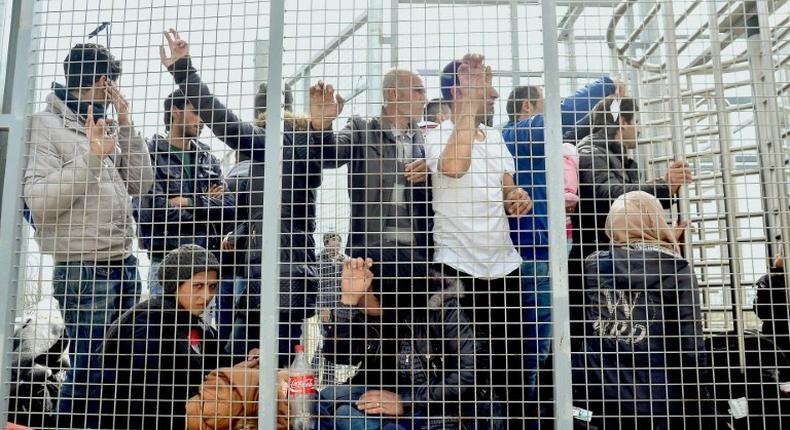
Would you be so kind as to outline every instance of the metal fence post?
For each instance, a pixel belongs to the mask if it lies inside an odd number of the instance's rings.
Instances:
[[[282,137],[281,109],[267,109],[266,150],[264,197],[262,256],[261,303],[260,312],[261,330],[260,349],[263,353],[260,367],[259,428],[276,428],[277,412],[277,364],[278,344],[277,339],[279,316],[279,249],[281,193],[281,175],[282,171],[280,150]],[[282,73],[284,23],[284,0],[271,0],[270,5],[270,19],[269,38],[267,106],[280,106],[283,83]]]
[[[2,205],[0,216],[0,245],[4,250],[0,255],[0,266],[7,270],[7,276],[0,286],[3,303],[0,307],[0,335],[3,339],[0,343],[0,394],[0,428],[6,428],[9,389],[11,344],[10,339],[12,332],[17,302],[15,298],[17,293],[20,255],[19,251],[22,223],[20,215],[21,205],[22,172],[26,152],[25,143],[29,109],[30,82],[34,74],[29,60],[33,41],[33,23],[35,2],[20,0],[14,0],[11,8],[10,35],[6,56],[7,64],[3,95],[2,109],[0,116],[0,133],[5,134],[5,141],[9,148],[17,148],[13,151],[8,151],[4,173]]]
[[[572,408],[571,361],[569,313],[568,270],[565,230],[565,214],[563,190],[563,175],[547,174],[549,222],[549,243],[552,315],[553,325],[552,345],[553,355],[555,428],[571,430],[573,426]],[[560,102],[559,61],[556,8],[555,1],[546,1],[541,4],[542,13],[545,102],[545,147],[547,172],[563,172]]]

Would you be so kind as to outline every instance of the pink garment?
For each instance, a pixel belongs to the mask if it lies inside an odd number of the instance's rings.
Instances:
[[[570,143],[564,142],[563,145],[564,184],[564,190],[566,213],[574,211],[579,199],[578,195],[579,181],[578,169],[579,167],[579,157],[575,146]],[[567,215],[566,220],[566,234],[567,238],[572,239],[573,235],[573,230],[571,218]],[[569,208],[575,208],[572,210]]]

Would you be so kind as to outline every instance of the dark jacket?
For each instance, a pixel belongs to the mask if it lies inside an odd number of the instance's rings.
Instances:
[[[457,281],[445,281],[443,285],[437,276],[428,283],[428,292],[413,291],[409,298],[410,305],[397,316],[399,327],[395,368],[399,371],[395,378],[379,381],[386,390],[398,391],[408,410],[419,409],[418,415],[427,418],[420,428],[443,429],[466,428],[504,428],[504,421],[496,419],[480,419],[459,424],[458,416],[501,417],[502,411],[493,398],[484,372],[475,372],[481,365],[475,361],[485,353],[481,344],[475,340],[471,321],[458,302],[464,293],[463,285]],[[377,325],[353,308],[334,309],[332,322],[327,324],[324,343],[325,357],[332,362],[342,364],[359,364],[360,357],[366,357],[361,369],[350,382],[375,389],[378,370],[389,364],[379,359],[384,348],[382,338],[376,332]],[[463,408],[458,400],[464,401]]]
[[[383,225],[387,215],[383,211],[386,206],[381,202],[390,202],[398,174],[402,175],[397,166],[397,152],[396,139],[390,130],[382,129],[381,120],[377,117],[367,120],[354,115],[340,132],[324,136],[325,156],[329,167],[338,167],[348,165],[348,190],[351,202],[350,229],[348,244],[349,254],[354,255],[354,250],[390,246],[382,237]],[[430,235],[432,219],[430,180],[422,183],[413,185],[408,189],[406,198],[412,203],[412,230],[415,236],[414,250],[421,253],[426,260],[430,258],[428,250],[431,243]],[[415,129],[413,154],[415,159],[424,158],[424,139],[420,131]]]
[[[280,240],[292,246],[282,257],[282,263],[292,263],[300,270],[316,260],[314,238],[316,211],[316,190],[321,184],[322,159],[323,155],[321,151],[322,134],[308,129],[289,128],[286,124],[282,138],[276,136],[278,140],[282,139],[281,231],[286,237]],[[266,128],[241,120],[212,95],[207,85],[202,82],[189,57],[178,60],[168,69],[192,106],[197,110],[203,122],[207,124],[218,139],[256,163],[265,163]],[[261,221],[263,217],[263,207],[255,205],[249,209],[248,219]],[[251,190],[251,198],[263,196],[263,181],[252,181],[253,186],[260,189]],[[253,255],[248,258],[246,268],[258,267],[259,257]],[[257,273],[247,273],[242,276],[256,277]]]
[[[185,429],[185,407],[187,400],[196,394],[206,375],[212,370],[229,364],[227,359],[219,354],[219,343],[214,330],[203,325],[199,318],[182,309],[178,308],[173,298],[159,297],[140,303],[123,314],[107,331],[103,347],[103,365],[104,377],[101,427],[111,429]]]
[[[133,198],[133,204],[139,228],[138,232],[140,247],[147,250],[153,259],[162,259],[167,252],[185,244],[196,244],[208,249],[217,250],[222,237],[222,223],[231,222],[235,219],[236,202],[232,193],[225,193],[222,198],[213,198],[208,195],[209,189],[215,185],[225,185],[219,161],[210,151],[210,147],[196,140],[192,141],[191,150],[194,166],[185,166],[178,153],[173,151],[165,136],[155,135],[147,142],[156,179],[152,190],[148,194]],[[189,198],[194,204],[190,207],[179,207],[169,204],[168,198],[181,197]]]
[[[787,289],[785,283],[785,273],[782,269],[772,268],[770,273],[760,277],[755,286],[757,290],[754,306],[756,314],[763,322],[761,332],[770,337],[776,336],[775,342],[784,350],[790,353],[790,301],[788,301]]]
[[[510,217],[511,238],[525,261],[548,261],[549,255],[548,244],[548,209],[546,179],[547,175],[546,166],[544,127],[544,114],[539,114],[517,122],[510,121],[503,127],[503,137],[511,154],[514,158],[516,168],[515,183],[528,192],[534,204],[529,214],[516,218]],[[575,134],[575,126],[579,120],[590,112],[600,100],[615,92],[615,85],[611,78],[604,77],[579,88],[574,94],[563,99],[561,106],[563,134]]]
[[[609,138],[602,132],[585,137],[577,146],[579,157],[579,211],[571,216],[574,229],[574,247],[570,259],[576,266],[569,264],[569,273],[581,275],[582,271],[581,262],[592,253],[598,250],[598,243],[606,249],[609,240],[605,233],[605,224],[612,202],[623,194],[633,191],[645,191],[658,198],[664,208],[669,208],[671,204],[670,188],[662,178],[649,183],[640,181],[639,168],[635,160],[629,157],[623,146],[618,142]]]
[[[623,416],[652,416],[657,418],[683,413],[683,384],[693,387],[697,381],[705,381],[710,372],[704,338],[700,305],[700,293],[695,276],[688,261],[656,246],[633,244],[627,247],[614,247],[589,256],[585,262],[585,292],[587,303],[585,319],[586,335],[580,350],[574,355],[574,381],[580,389],[577,393],[584,393],[583,400],[618,406]],[[600,403],[588,407],[595,415],[602,415]]]

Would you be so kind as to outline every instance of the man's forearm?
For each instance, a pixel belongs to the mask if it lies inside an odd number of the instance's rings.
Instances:
[[[440,172],[448,177],[459,178],[465,175],[468,171],[471,165],[472,147],[474,143],[477,132],[477,124],[474,116],[470,115],[460,115],[455,118],[454,123],[455,127],[440,157]]]

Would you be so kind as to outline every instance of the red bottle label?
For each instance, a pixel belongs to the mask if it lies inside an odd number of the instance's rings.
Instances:
[[[289,377],[289,395],[309,395],[316,394],[315,383],[313,375],[306,374],[308,375],[297,375]]]

